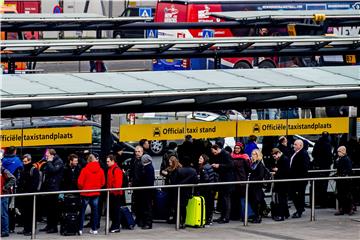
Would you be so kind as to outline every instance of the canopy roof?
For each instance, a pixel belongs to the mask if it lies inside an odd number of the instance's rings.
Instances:
[[[169,111],[181,110],[220,109],[233,107],[238,108],[305,106],[352,105],[360,103],[360,66],[347,66],[343,67],[262,69],[203,70],[199,71],[143,72],[49,74],[25,74],[3,75],[1,94],[1,113],[3,117],[97,113],[105,113]]]

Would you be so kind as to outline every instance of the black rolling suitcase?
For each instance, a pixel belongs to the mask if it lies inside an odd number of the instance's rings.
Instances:
[[[79,234],[80,224],[80,217],[81,201],[79,196],[77,195],[69,194],[64,196],[63,206],[63,210],[61,215],[60,226],[60,234],[66,236],[71,236]]]

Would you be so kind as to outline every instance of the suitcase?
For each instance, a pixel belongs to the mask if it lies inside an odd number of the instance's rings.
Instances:
[[[74,212],[76,213],[63,213],[62,216],[60,228],[60,234],[66,236],[71,236],[79,234],[80,222],[80,216],[78,212]]]
[[[245,214],[245,198],[241,198],[240,200],[241,204],[241,216],[242,220],[244,220]],[[248,218],[250,218],[254,216],[255,216],[255,214],[252,209],[249,202],[248,203]]]
[[[128,207],[121,207],[120,210],[120,222],[123,229],[128,229],[133,230],[135,226],[135,221],[131,212],[130,211]]]
[[[67,194],[64,196],[63,205],[64,212],[70,213],[74,213],[80,211],[81,207],[81,200],[79,195],[69,194]]]
[[[169,217],[169,208],[170,210],[169,201],[169,197],[168,192],[160,190],[157,190],[155,194],[155,199],[154,203],[153,210],[154,219],[159,220],[167,220]]]
[[[205,202],[204,197],[200,196],[193,196],[192,198],[188,200],[188,203],[186,207],[186,214],[185,225],[195,227],[204,227],[206,222],[206,218],[205,213],[206,213],[205,208]]]

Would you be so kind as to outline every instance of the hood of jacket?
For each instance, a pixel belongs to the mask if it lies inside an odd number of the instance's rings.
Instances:
[[[102,171],[101,167],[99,163],[100,162],[89,162],[85,167],[87,171],[93,174],[97,174],[98,172]]]

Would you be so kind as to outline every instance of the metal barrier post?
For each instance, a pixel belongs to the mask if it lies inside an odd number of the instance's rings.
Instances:
[[[315,221],[315,180],[313,180],[312,183],[312,192],[311,207],[311,217],[310,221]]]
[[[178,187],[177,190],[177,204],[176,219],[176,225],[175,229],[178,230],[179,230],[180,222],[180,187]]]
[[[105,231],[105,235],[108,235],[109,233],[109,205],[110,191],[107,191],[107,195],[106,210],[106,218]]]
[[[36,232],[36,195],[33,195],[33,210],[32,225],[32,230],[31,239],[35,239],[36,237],[35,230]]]
[[[244,219],[244,226],[248,226],[248,191],[249,185],[247,182],[246,186],[245,199],[245,207],[244,216],[245,214]]]

